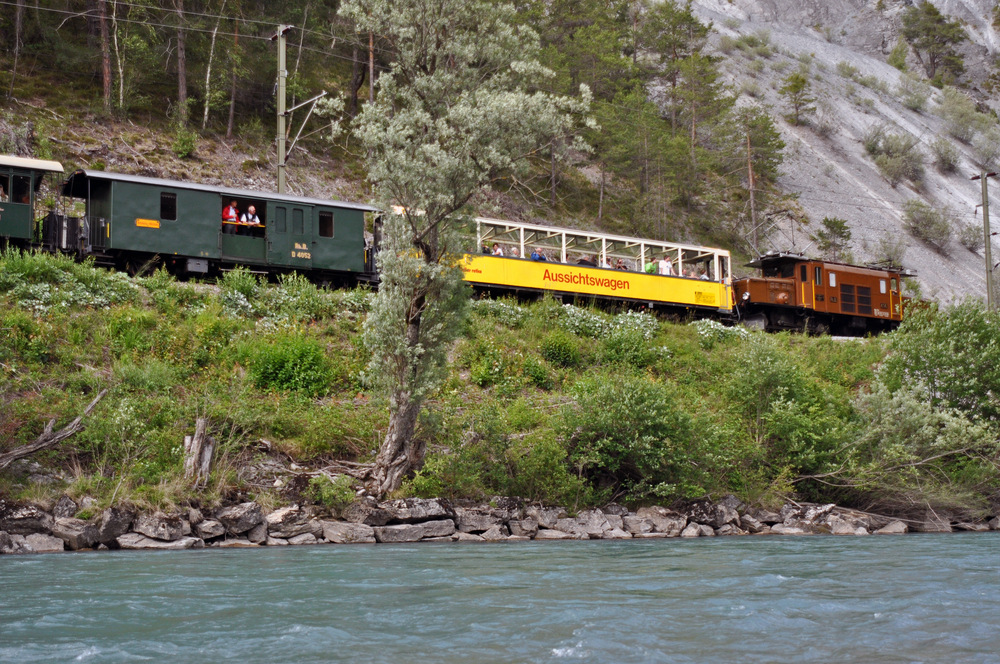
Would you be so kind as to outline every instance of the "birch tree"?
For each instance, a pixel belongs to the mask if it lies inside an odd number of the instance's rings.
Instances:
[[[579,100],[528,90],[531,83],[541,83],[552,74],[537,61],[538,37],[529,27],[517,26],[514,6],[491,0],[348,0],[340,11],[355,21],[359,31],[377,33],[392,50],[392,64],[378,79],[377,98],[356,117],[355,134],[367,151],[368,176],[375,186],[375,202],[385,212],[384,243],[379,259],[381,281],[376,301],[365,326],[365,339],[374,354],[368,371],[387,393],[391,418],[373,468],[371,490],[379,496],[394,491],[407,474],[422,463],[425,442],[415,435],[420,410],[446,374],[446,350],[458,334],[468,296],[459,265],[460,254],[472,246],[464,244],[461,229],[470,219],[470,202],[477,193],[504,178],[524,160],[545,147],[546,137],[564,133],[580,120],[590,100],[585,87]]]

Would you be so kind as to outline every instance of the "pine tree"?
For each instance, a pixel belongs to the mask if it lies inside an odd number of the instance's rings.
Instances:
[[[955,52],[954,46],[968,39],[966,33],[957,20],[949,20],[932,4],[925,0],[917,6],[907,9],[902,16],[903,27],[902,36],[910,43],[916,57],[923,67],[929,79],[934,79],[940,68],[957,77],[965,71],[962,57]]]

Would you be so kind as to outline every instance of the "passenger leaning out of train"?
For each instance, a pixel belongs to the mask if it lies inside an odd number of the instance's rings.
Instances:
[[[492,255],[496,256],[503,257],[504,255],[502,248],[500,247],[498,243],[493,243],[493,248]]]
[[[665,253],[658,264],[658,272],[660,275],[664,275],[668,276],[673,274],[673,270],[672,265],[667,255]]]
[[[231,203],[222,210],[222,220],[224,223],[224,231],[228,234],[235,234],[237,231],[236,223],[239,221],[240,215],[239,211],[237,207],[237,203],[234,199]]]
[[[240,234],[253,235],[253,230],[251,229],[257,228],[262,224],[256,212],[255,206],[249,205],[247,211],[247,212],[240,216],[240,222],[247,225],[241,229],[242,233]]]
[[[545,261],[547,260],[544,254],[538,249],[534,247],[530,255],[531,260],[536,261]]]

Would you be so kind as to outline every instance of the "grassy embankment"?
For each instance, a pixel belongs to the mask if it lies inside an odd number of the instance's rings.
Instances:
[[[544,301],[526,305],[505,301],[478,301],[452,356],[451,377],[421,417],[419,432],[428,442],[427,464],[401,493],[485,499],[492,495],[513,495],[577,508],[610,500],[656,503],[733,492],[754,503],[775,504],[789,495],[868,507],[904,508],[923,503],[968,510],[985,509],[997,486],[995,428],[950,410],[933,409],[876,371],[903,333],[863,342],[753,333],[712,324],[669,323],[635,312],[616,315]],[[360,333],[371,294],[363,290],[323,292],[296,275],[267,286],[246,272],[231,272],[216,286],[177,282],[163,271],[137,280],[58,258],[6,252],[0,263],[0,452],[31,441],[53,417],[58,428],[80,413],[100,388],[110,390],[80,432],[57,448],[32,457],[59,481],[42,483],[14,467],[0,472],[0,497],[48,503],[63,494],[96,499],[96,506],[125,502],[157,509],[250,497],[268,505],[308,499],[332,503],[348,498],[347,483],[304,478],[273,487],[273,475],[252,472],[269,460],[311,468],[329,467],[334,460],[370,461],[387,424],[386,404],[368,390],[363,373],[368,357]],[[182,478],[183,439],[204,416],[218,445],[209,486],[195,493]]]

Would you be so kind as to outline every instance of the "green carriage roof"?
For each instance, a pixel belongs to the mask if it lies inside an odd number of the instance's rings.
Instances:
[[[62,188],[63,195],[79,198],[85,198],[88,190],[87,184],[90,179],[97,180],[132,183],[162,188],[184,189],[218,194],[223,197],[228,197],[275,201],[284,201],[310,205],[337,207],[366,211],[378,211],[375,207],[365,204],[276,193],[247,190],[231,187],[208,185],[190,182],[91,170],[78,170],[69,176]]]

